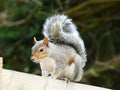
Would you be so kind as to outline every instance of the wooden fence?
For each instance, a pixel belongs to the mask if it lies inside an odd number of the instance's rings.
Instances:
[[[10,70],[2,69],[2,58],[0,58],[0,90],[111,90],[109,89],[103,88],[89,85],[81,84],[74,83],[72,82],[66,83],[66,82],[61,80],[57,80],[47,77],[43,77],[35,75],[24,73],[16,71]]]

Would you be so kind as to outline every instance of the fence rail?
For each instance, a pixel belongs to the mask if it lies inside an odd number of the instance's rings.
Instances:
[[[43,77],[35,75],[24,73],[16,71],[10,70],[2,69],[2,58],[0,58],[0,90],[111,90],[109,89],[103,88],[89,85],[81,84],[74,83],[72,82],[66,83],[66,82],[61,80],[57,80],[47,77]]]

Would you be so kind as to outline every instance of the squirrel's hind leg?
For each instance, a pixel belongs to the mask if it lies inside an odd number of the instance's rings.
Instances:
[[[78,54],[75,58],[76,64],[75,62],[76,70],[76,74],[74,80],[75,82],[79,82],[81,79],[83,74],[83,70],[82,63],[83,62],[80,56]]]

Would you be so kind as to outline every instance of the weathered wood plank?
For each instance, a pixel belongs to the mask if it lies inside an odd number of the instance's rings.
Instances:
[[[1,56],[0,58],[0,90],[2,90],[2,64],[3,60]]]
[[[10,70],[3,69],[3,90],[109,90],[111,89],[107,89],[99,87],[93,86],[83,84],[71,83],[73,82],[66,83],[65,81],[52,79],[49,77],[44,77],[28,74],[19,72]]]

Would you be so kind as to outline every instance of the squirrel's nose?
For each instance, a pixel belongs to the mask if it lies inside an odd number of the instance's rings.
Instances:
[[[35,61],[36,58],[33,56],[31,58],[32,61]]]

